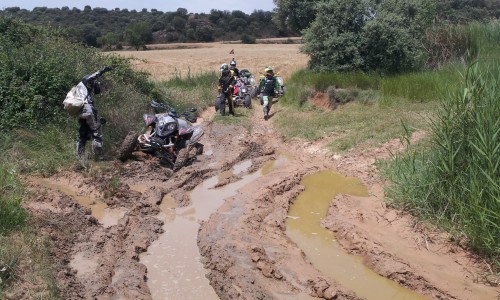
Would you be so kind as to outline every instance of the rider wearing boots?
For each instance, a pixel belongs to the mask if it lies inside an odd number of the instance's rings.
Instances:
[[[108,66],[92,74],[84,76],[81,82],[84,84],[87,89],[88,94],[84,105],[78,117],[78,121],[80,125],[79,132],[79,137],[77,141],[77,155],[80,159],[84,155],[86,142],[92,138],[92,148],[97,159],[102,153],[102,130],[101,126],[105,123],[105,119],[99,117],[95,102],[94,95],[101,93],[100,92],[100,86],[97,80],[103,74],[108,71],[112,70],[112,67]]]
[[[277,96],[277,92],[279,89],[279,84],[277,79],[274,75],[273,69],[267,66],[264,71],[264,77],[260,79],[259,88],[262,94],[261,103],[263,105],[264,119],[268,120],[273,97]]]
[[[233,93],[233,88],[236,83],[236,79],[233,71],[229,69],[228,64],[222,64],[220,68],[221,75],[219,79],[218,88],[219,92],[223,93],[228,103],[229,109],[229,113],[234,116]],[[225,115],[225,111],[221,111],[221,115]]]

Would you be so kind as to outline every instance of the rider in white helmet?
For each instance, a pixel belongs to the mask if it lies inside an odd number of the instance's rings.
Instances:
[[[235,76],[238,77],[240,76],[239,71],[239,70],[236,66],[236,62],[234,58],[233,58],[230,63],[229,65],[229,69],[233,71]]]

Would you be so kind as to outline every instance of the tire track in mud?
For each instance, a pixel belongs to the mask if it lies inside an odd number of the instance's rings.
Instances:
[[[360,205],[352,197],[341,195],[345,201],[333,201],[323,226],[337,233],[340,242],[348,252],[365,257],[366,262],[378,273],[426,295],[441,299],[474,299],[473,295],[481,295],[485,299],[495,299],[496,288],[482,285],[463,274],[476,274],[484,268],[472,260],[466,251],[450,246],[446,238],[435,239],[430,246],[434,249],[441,247],[454,250],[433,253],[433,259],[423,260],[416,257],[429,255],[421,243],[429,235],[429,231],[413,232],[411,218],[386,206],[383,201],[382,181],[373,165],[376,158],[401,150],[395,141],[370,151],[356,150],[342,156],[330,156],[319,150],[316,144],[297,141],[284,144],[272,129],[272,121],[263,121],[260,106],[256,106],[252,119],[253,127],[251,133],[241,126],[216,123],[205,123],[206,133],[202,141],[212,148],[211,154],[201,156],[190,165],[175,173],[160,166],[156,160],[137,154],[135,160],[124,163],[112,162],[87,178],[76,172],[67,171],[48,179],[57,182],[63,182],[80,193],[94,193],[103,199],[109,207],[126,209],[126,213],[117,225],[105,228],[92,216],[89,209],[81,206],[73,199],[56,190],[46,188],[33,182],[29,183],[31,190],[47,190],[44,194],[32,197],[25,205],[33,216],[37,227],[50,241],[58,286],[64,299],[112,298],[135,299],[151,299],[151,293],[147,285],[147,269],[139,260],[139,254],[144,252],[162,231],[162,222],[156,217],[164,195],[170,194],[180,208],[192,204],[188,193],[206,179],[228,170],[243,160],[251,159],[252,165],[247,172],[253,172],[282,154],[290,154],[295,158],[284,166],[275,169],[244,187],[233,197],[229,198],[199,229],[197,241],[212,286],[221,299],[306,299],[313,297],[328,299],[359,299],[356,295],[323,275],[310,264],[302,251],[284,233],[288,208],[303,188],[300,184],[301,177],[320,170],[335,168],[346,175],[360,178],[369,188],[374,197],[369,207]],[[453,267],[444,269],[454,275],[446,277],[447,282],[440,281],[438,269],[443,267],[440,258]],[[393,235],[390,242],[405,245],[399,253],[388,240],[388,234]],[[105,198],[116,178],[120,181],[119,188],[113,187],[113,194]],[[223,185],[238,180],[240,176],[232,176],[219,183]],[[141,185],[144,189],[140,192],[129,189],[135,185]],[[213,112],[204,112],[206,120],[213,117]]]
[[[206,258],[205,266],[211,270],[208,277],[221,299],[275,299],[296,298],[303,294],[326,299],[357,299],[355,295],[331,279],[326,278],[311,266],[301,250],[284,235],[284,223],[288,208],[300,191],[300,180],[304,175],[325,169],[336,169],[347,175],[359,178],[368,186],[371,196],[362,203],[371,203],[369,207],[344,205],[340,199],[335,199],[327,216],[323,222],[323,226],[337,233],[341,244],[347,252],[363,257],[366,265],[379,274],[424,295],[440,299],[474,299],[478,295],[485,299],[495,299],[497,292],[495,288],[475,282],[467,273],[485,271],[484,265],[479,265],[464,251],[441,253],[433,259],[414,259],[419,256],[427,256],[426,251],[416,251],[416,237],[424,238],[428,232],[412,232],[413,219],[407,215],[386,206],[383,197],[383,181],[374,165],[376,159],[384,158],[403,149],[398,140],[391,141],[380,147],[367,151],[361,147],[343,155],[330,155],[312,143],[291,142],[283,145],[270,124],[261,118],[262,114],[258,108],[254,111],[252,132],[248,139],[266,143],[267,148],[273,149],[273,160],[284,149],[283,153],[291,153],[296,159],[289,166],[273,173],[240,190],[236,196],[229,199],[208,221],[203,223],[199,232],[198,241],[201,253]],[[393,224],[364,223],[363,215],[371,219],[375,213],[391,216],[400,221]],[[435,244],[440,247],[449,247],[449,241],[443,239]],[[390,235],[390,241],[404,246],[395,248],[393,243],[382,243]],[[419,132],[414,135],[414,139],[420,139],[423,133]],[[338,202],[344,211],[333,209]],[[348,210],[350,218],[343,218],[342,214]],[[338,197],[352,199],[356,197],[342,195]],[[383,212],[374,208],[383,206]],[[326,144],[325,140],[315,144]],[[374,232],[381,234],[372,237]],[[439,256],[446,259],[441,262]]]

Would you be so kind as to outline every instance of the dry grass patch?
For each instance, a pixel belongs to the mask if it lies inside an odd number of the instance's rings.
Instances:
[[[222,63],[229,63],[232,58],[236,59],[239,69],[248,69],[256,75],[267,66],[271,66],[285,78],[289,77],[292,73],[307,66],[308,56],[299,52],[300,44],[234,44],[212,43],[184,43],[182,44],[169,44],[169,49],[145,51],[124,51],[112,52],[122,56],[135,58],[132,62],[135,68],[151,73],[153,79],[159,81],[177,77],[183,77],[198,75],[208,72],[217,71]],[[161,48],[162,44],[155,47]],[[234,54],[229,53],[234,49]]]

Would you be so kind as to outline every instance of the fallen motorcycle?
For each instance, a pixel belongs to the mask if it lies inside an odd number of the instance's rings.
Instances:
[[[191,124],[196,122],[195,109],[184,112],[178,117],[174,108],[165,104],[154,101],[149,104],[156,114],[143,114],[144,123],[147,127],[146,133],[140,134],[131,131],[124,140],[117,154],[118,158],[122,161],[124,161],[131,156],[132,152],[138,150],[150,154],[159,158],[162,164],[177,170],[186,165],[192,158],[203,153],[203,146],[199,141],[204,132],[201,126]],[[163,111],[161,114],[155,112]],[[195,152],[193,157],[191,152]]]

